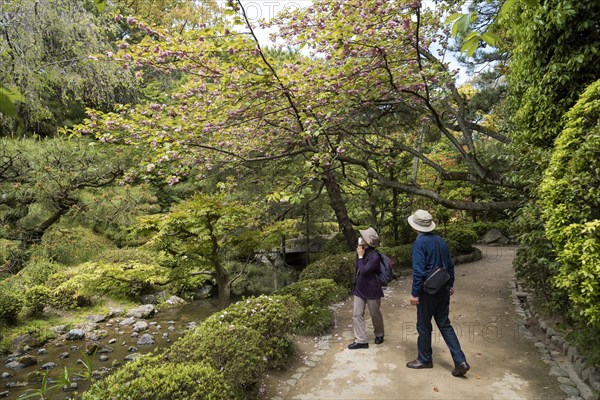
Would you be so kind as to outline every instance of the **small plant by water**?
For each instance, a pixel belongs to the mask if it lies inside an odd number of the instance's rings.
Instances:
[[[42,376],[42,378],[39,388],[31,389],[26,390],[24,394],[18,397],[20,399],[33,399],[46,400],[51,398],[49,393],[59,387],[66,391],[71,385],[71,379],[72,375],[68,368],[64,367],[63,373],[58,378],[54,379],[49,376],[49,370],[46,370]],[[85,372],[75,374],[85,380],[92,380],[92,363],[95,352],[89,356],[84,353],[84,360],[79,360],[79,362],[85,366]]]
[[[89,355],[84,352],[82,352],[83,359],[79,359],[78,362],[83,365],[85,369],[81,372],[76,374],[76,375],[85,380],[90,381],[93,379],[93,360],[96,354],[97,348],[94,352]]]

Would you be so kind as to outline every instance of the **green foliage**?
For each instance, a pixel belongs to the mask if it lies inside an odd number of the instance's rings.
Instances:
[[[25,295],[25,308],[28,316],[34,316],[42,313],[45,306],[50,305],[51,293],[50,289],[42,285],[38,285],[31,287],[27,288]]]
[[[308,265],[301,273],[299,279],[301,281],[311,279],[331,279],[338,285],[350,289],[353,283],[355,274],[355,261],[356,257],[355,253],[345,253],[341,254],[337,254],[325,257]]]
[[[348,245],[342,233],[337,233],[335,236],[325,242],[323,249],[324,253],[329,254],[340,254],[348,252]]]
[[[221,34],[230,30],[222,26],[196,30],[150,32],[141,22],[111,59],[116,61],[135,60],[126,64],[139,70],[140,75],[151,72],[151,66],[188,76],[204,74],[206,67],[212,71],[212,80],[189,79],[166,101],[149,102],[138,107],[124,105],[111,114],[89,109],[89,119],[72,130],[76,134],[94,134],[102,140],[139,146],[148,150],[149,161],[140,175],[152,175],[173,184],[189,178],[192,170],[209,177],[214,170],[243,164],[231,178],[237,188],[246,179],[247,160],[258,162],[278,158],[296,166],[294,178],[267,191],[267,199],[295,207],[310,196],[296,196],[315,182],[329,182],[325,186],[338,217],[351,243],[351,223],[341,194],[353,191],[369,198],[365,213],[375,218],[380,197],[385,199],[385,212],[400,205],[400,192],[415,193],[420,183],[395,186],[393,196],[383,190],[370,190],[380,184],[389,188],[398,182],[408,182],[406,167],[413,155],[426,161],[438,177],[454,176],[463,179],[500,182],[497,171],[488,171],[478,160],[473,138],[473,120],[461,113],[469,107],[454,86],[454,75],[440,57],[420,50],[429,49],[433,41],[445,50],[449,36],[443,31],[440,17],[458,5],[445,1],[434,7],[391,6],[385,2],[369,0],[356,7],[353,3],[324,1],[316,7],[282,13],[272,24],[280,24],[280,37],[292,44],[301,43],[328,57],[310,57],[298,52],[277,57],[257,47],[249,36]],[[447,138],[448,150],[437,159],[426,149],[415,148],[418,122],[429,110],[439,136]],[[435,188],[419,189],[419,193],[435,199],[439,185]],[[413,104],[422,100],[425,93],[431,97],[426,108],[413,108]],[[436,107],[448,104],[459,112],[451,116]],[[446,174],[455,163],[461,161],[461,174]],[[406,47],[418,28],[420,44]],[[237,4],[226,12],[241,19],[241,11]],[[393,105],[388,111],[372,105],[378,101]],[[304,25],[315,19],[327,22],[310,28]],[[455,134],[447,130],[451,126],[468,130]],[[412,18],[417,7],[420,16],[418,25]],[[267,179],[258,179],[252,183],[271,185]],[[198,54],[196,60],[175,55]],[[390,81],[395,86],[391,99],[389,88]],[[355,135],[364,136],[365,141],[354,141]],[[446,163],[446,154],[451,152],[453,159]],[[406,63],[407,59],[425,62]],[[491,132],[490,138],[502,137]],[[475,127],[476,132],[490,132]],[[381,64],[387,68],[372,68]],[[247,71],[262,71],[258,75]],[[344,184],[341,191],[338,180]]]
[[[448,17],[445,22],[449,24],[452,23],[452,28],[451,32],[454,37],[456,37],[461,34],[463,42],[460,51],[466,53],[467,57],[471,57],[475,52],[479,46],[480,40],[491,46],[495,46],[502,40],[495,34],[488,30],[484,31],[483,33],[475,31],[467,31],[472,22],[475,22],[476,16],[470,12],[463,14],[456,13]],[[510,1],[506,3],[511,3]]]
[[[123,264],[134,263],[150,265],[156,264],[160,265],[164,262],[165,254],[160,254],[143,247],[130,247],[118,248],[107,248],[97,254],[91,261],[116,264]]]
[[[509,0],[498,3],[502,6],[492,12],[485,10],[483,14],[484,22],[478,22],[477,2],[471,2],[467,13],[454,13],[447,17],[444,23],[452,26],[451,31],[452,36],[456,39],[460,39],[462,44],[460,49],[461,53],[466,53],[467,57],[471,57],[483,42],[492,47],[498,47],[499,44],[503,44],[502,39],[491,30],[489,25],[485,21],[491,14],[493,17],[492,22],[498,17],[503,17],[510,12],[517,1],[513,0]],[[539,6],[539,0],[519,0],[522,6],[532,8]],[[478,30],[470,30],[472,26],[477,26]],[[484,4],[490,5],[491,1],[487,1]]]
[[[287,286],[276,293],[283,295],[290,295],[297,299],[298,303],[303,307],[299,317],[296,332],[303,335],[320,335],[325,333],[333,326],[334,318],[333,312],[329,306],[348,297],[348,288],[337,285],[332,279],[306,279]]]
[[[552,251],[552,246],[545,237],[543,220],[541,214],[541,207],[536,203],[532,202],[520,210],[515,221],[515,228],[519,238],[520,245],[513,263],[516,275],[525,285],[543,297],[553,311],[566,312],[568,305],[564,293],[553,288],[552,278],[556,273],[555,255]]]
[[[532,200],[519,211],[515,223],[521,244],[514,262],[517,277],[543,297],[551,311],[567,316],[584,335],[597,329],[600,314],[598,308],[598,232],[596,226],[598,215],[597,191],[598,179],[598,126],[597,83],[600,54],[597,50],[600,43],[596,25],[600,15],[600,4],[596,2],[549,0],[534,8],[524,7],[517,1],[505,21],[514,46],[508,81],[510,85],[514,150],[520,161],[512,167],[518,172],[518,179],[530,186]]]
[[[12,255],[18,251],[18,242],[1,238],[0,239],[0,265],[4,265],[6,263],[10,260]]]
[[[445,238],[449,246],[451,254],[456,255],[459,253],[467,253],[472,251],[472,246],[476,243],[478,239],[478,235],[475,231],[466,227],[458,225],[446,228]]]
[[[159,26],[175,31],[179,31],[197,27],[200,25],[213,25],[224,17],[225,10],[220,3],[210,1],[182,0],[175,2],[168,0],[138,0],[133,2],[128,0],[117,0],[113,2],[108,2],[105,0],[95,0],[96,5],[99,9],[103,9],[108,5],[116,5],[123,15],[130,15],[143,16],[145,22],[153,26]],[[123,20],[120,24],[125,25],[127,21]]]
[[[27,285],[45,285],[52,274],[59,272],[65,268],[58,263],[42,258],[33,258],[19,274]]]
[[[16,102],[24,102],[24,98],[18,90],[14,88],[10,88],[0,83],[0,113],[12,118],[16,116]]]
[[[600,38],[597,33],[596,23],[600,18],[600,3],[575,0],[548,0],[536,7],[529,7],[520,2],[515,2],[506,20],[514,47],[508,79],[511,87],[511,93],[517,133],[515,137],[524,147],[527,160],[531,161],[531,147],[550,148],[563,128],[562,115],[573,106],[584,89],[598,78],[598,65],[600,61]],[[548,160],[536,160],[544,163]]]
[[[32,256],[49,259],[66,266],[71,266],[86,262],[95,257],[98,253],[102,252],[106,249],[114,248],[114,244],[105,237],[93,232],[91,229],[79,226],[66,226],[59,224],[46,232],[40,244],[36,246],[32,249]]]
[[[30,389],[26,390],[23,396],[19,396],[19,398],[24,399],[36,398],[42,400],[49,399],[48,392],[55,388],[59,385],[50,385],[51,381],[48,375],[49,371],[39,372],[40,376],[40,387],[36,389]]]
[[[112,63],[97,63],[94,54],[115,50],[111,42],[114,40],[115,22],[112,18],[102,18],[90,12],[87,1],[60,0],[49,2],[42,2],[27,0],[3,0],[2,11],[7,17],[3,32],[3,40],[9,44],[0,54],[0,64],[4,66],[0,93],[0,105],[6,112],[0,119],[6,132],[15,137],[34,134],[43,135],[55,135],[57,127],[70,124],[83,118],[83,105],[93,105],[105,109],[115,103],[134,99],[135,79],[130,71]],[[15,108],[9,105],[15,102],[21,103]],[[10,117],[10,123],[3,121],[4,117]]]
[[[402,245],[390,247],[383,246],[378,249],[382,254],[388,255],[392,259],[394,271],[399,271],[405,268],[412,269],[412,244],[406,244]]]
[[[265,351],[268,345],[265,338],[259,331],[240,324],[232,325],[209,326],[202,325],[193,332],[186,335],[175,343],[167,353],[169,361],[175,363],[196,363],[205,362],[215,370],[223,372],[223,376],[228,385],[236,390],[241,395],[251,390],[258,381],[267,367]]]
[[[133,233],[139,237],[146,237],[148,247],[158,251],[168,253],[173,259],[175,266],[189,268],[208,267],[209,274],[215,279],[218,286],[219,296],[222,300],[228,300],[230,291],[229,273],[225,266],[226,255],[230,253],[252,241],[255,236],[255,210],[239,201],[229,198],[224,193],[214,194],[197,194],[175,205],[169,213],[146,216],[140,218],[138,223],[133,229]]]
[[[82,286],[74,286],[73,282],[69,282],[69,276],[63,273],[59,273],[51,276],[50,278],[49,285],[51,289],[51,305],[57,309],[66,310],[72,310],[81,307],[87,306],[92,304],[92,298],[85,295]]]
[[[178,255],[182,264],[188,259],[195,260],[206,260],[214,252],[218,253],[224,251],[228,245],[244,239],[242,235],[245,231],[251,228],[253,212],[250,208],[221,194],[215,195],[198,194],[174,206],[171,212],[164,214],[157,214],[140,218],[137,225],[132,229],[133,234],[140,236],[145,236],[150,239],[150,245],[154,248]]]
[[[270,366],[280,366],[290,350],[290,344],[287,335],[296,324],[300,310],[298,303],[290,296],[268,296],[253,297],[234,303],[221,312],[216,313],[205,320],[204,325],[210,329],[221,326],[242,325],[256,330],[263,335],[267,342],[267,349],[264,354]]]
[[[3,286],[0,291],[0,321],[11,323],[15,322],[23,306],[23,300],[21,296],[16,293],[12,293]]]
[[[100,262],[90,262],[71,269],[63,275],[63,280],[54,289],[54,293],[71,293],[71,296],[76,298],[81,297],[91,300],[95,297],[104,295],[124,299],[137,299],[140,295],[152,292],[153,284],[164,282],[169,273],[167,269],[154,264],[147,264],[131,261],[122,263]]]
[[[577,343],[577,347],[581,354],[587,358],[586,364],[590,365],[600,365],[600,343],[597,338],[600,337],[600,328],[597,326],[589,326],[585,321],[581,321],[576,323],[571,332],[567,334],[566,339],[571,343]]]
[[[305,279],[287,286],[276,292],[282,295],[290,295],[294,296],[300,305],[304,307],[311,306],[328,306],[344,299],[349,294],[347,289],[339,285],[332,279]]]
[[[334,312],[330,308],[316,305],[308,305],[302,309],[295,331],[299,334],[303,335],[314,336],[322,335],[330,331],[334,323]]]
[[[119,399],[126,400],[140,399],[153,400],[173,399],[208,400],[224,400],[233,398],[231,391],[221,373],[217,372],[207,362],[189,363],[170,363],[158,356],[144,356],[120,369],[114,374],[94,384],[91,389],[85,392],[82,397],[83,400]]]
[[[153,193],[151,185],[141,184],[136,185],[126,184],[89,190],[81,194],[81,207],[85,212],[77,213],[73,219],[77,222],[108,238],[119,247],[126,247],[132,239],[128,236],[127,228],[133,225],[139,216],[160,212],[160,207],[157,203],[157,198]]]
[[[3,172],[0,186],[3,196],[0,202],[0,237],[7,238],[19,243],[18,253],[10,257],[11,265],[11,272],[15,273],[24,267],[30,254],[32,246],[37,246],[36,251],[47,257],[53,257],[75,263],[89,256],[94,250],[94,246],[107,246],[107,241],[81,228],[72,228],[66,224],[60,224],[61,230],[53,229],[48,238],[50,244],[46,247],[43,239],[49,229],[53,228],[66,219],[83,212],[87,206],[83,200],[89,190],[96,190],[113,185],[133,161],[133,152],[109,146],[100,146],[86,141],[61,139],[43,140],[16,140],[0,139],[0,162]],[[77,246],[67,246],[76,242],[81,238],[86,238]]]
[[[586,320],[591,325],[600,327],[600,190],[600,81],[597,81],[586,90],[576,105],[565,116],[565,128],[557,139],[552,157],[539,190],[540,194],[540,205],[543,211],[542,217],[545,222],[545,235],[553,245],[558,264],[557,275],[553,277],[554,286],[567,294],[574,318]]]
[[[496,229],[500,231],[503,235],[507,237],[511,237],[514,235],[513,230],[513,222],[507,219],[506,220],[490,221],[483,221],[471,222],[463,224],[461,222],[460,226],[465,226],[469,229],[474,231],[477,235],[480,240],[486,233],[492,229]]]

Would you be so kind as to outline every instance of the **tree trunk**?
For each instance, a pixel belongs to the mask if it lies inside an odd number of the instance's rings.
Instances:
[[[278,268],[276,264],[276,259],[274,260],[269,260],[271,263],[273,274],[273,280],[274,290],[278,290],[280,287],[279,273]]]
[[[357,237],[352,224],[349,218],[346,206],[341,194],[341,190],[338,184],[335,176],[332,170],[328,167],[325,171],[322,177],[325,186],[340,229],[345,237],[349,250],[354,250]]]
[[[217,237],[214,235],[213,222],[210,217],[207,217],[206,223],[211,240],[212,248],[210,259],[215,271],[215,276],[217,284],[219,301],[222,306],[228,305],[229,303],[231,290],[229,277],[227,272],[220,262],[219,252],[220,248]]]
[[[225,305],[229,304],[231,291],[230,286],[229,278],[225,270],[217,260],[215,264],[213,259],[214,266],[216,271],[216,279],[218,288],[218,292],[219,302],[221,305]]]

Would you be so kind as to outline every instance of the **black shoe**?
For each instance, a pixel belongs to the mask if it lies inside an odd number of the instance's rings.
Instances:
[[[452,375],[456,377],[460,377],[465,375],[466,373],[470,368],[469,364],[467,362],[463,362],[456,366],[452,372]]]
[[[369,347],[369,344],[367,343],[359,343],[355,342],[349,345],[348,344],[348,349],[354,350],[355,349],[360,349],[365,348],[365,349]]]
[[[412,361],[407,363],[406,366],[409,368],[416,369],[433,368],[433,364],[432,361],[428,362],[422,362],[417,359],[417,360]]]
[[[382,344],[384,341],[384,337],[382,336],[377,336],[379,337],[375,337],[374,343],[377,344]]]

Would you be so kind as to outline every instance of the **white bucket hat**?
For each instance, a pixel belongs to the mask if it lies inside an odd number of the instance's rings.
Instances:
[[[361,236],[367,244],[371,247],[378,247],[380,244],[380,240],[378,235],[374,228],[369,228],[365,230],[359,230]]]
[[[408,217],[408,221],[411,227],[417,231],[422,232],[429,232],[433,231],[436,227],[436,223],[432,221],[433,218],[429,212],[424,210],[419,209],[412,214]]]

